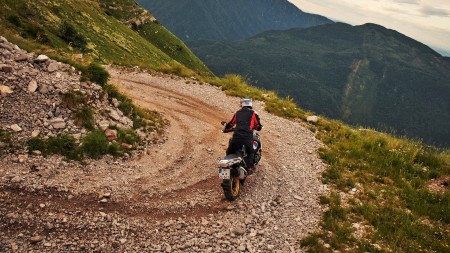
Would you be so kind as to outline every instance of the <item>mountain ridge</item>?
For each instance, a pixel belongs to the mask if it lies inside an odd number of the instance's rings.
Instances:
[[[295,27],[306,27],[328,23],[334,22],[322,16],[303,12],[291,3],[285,0],[251,0],[239,1],[235,0],[229,1],[222,0],[216,1],[192,0],[184,0],[168,1],[158,0],[154,1],[138,0],[141,6],[152,11],[155,15],[167,28],[173,32],[184,41],[192,41],[204,39],[223,40],[236,40],[243,39],[267,30],[283,30]]]
[[[342,23],[337,23],[305,28],[295,28],[284,31],[267,31],[245,40],[232,42],[222,41],[210,41],[188,42],[189,47],[217,74],[238,73],[255,80],[257,86],[277,91],[280,95],[293,97],[301,107],[355,125],[361,125],[415,138],[422,138],[428,143],[450,146],[450,132],[446,126],[450,121],[450,116],[447,112],[450,105],[446,98],[450,95],[450,65],[448,60],[427,46],[393,30],[386,29],[379,25],[369,24],[354,26]]]

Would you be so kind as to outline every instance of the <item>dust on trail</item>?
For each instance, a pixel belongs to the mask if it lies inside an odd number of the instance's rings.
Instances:
[[[266,113],[262,102],[256,102],[254,107],[260,115],[264,128],[261,134],[263,142],[263,158],[255,174],[248,179],[239,200],[231,203],[224,198],[217,174],[216,164],[218,158],[223,156],[230,136],[222,133],[220,121],[228,121],[239,107],[239,98],[226,96],[219,88],[206,84],[200,85],[193,80],[163,75],[130,71],[109,67],[113,82],[139,106],[160,112],[169,122],[163,143],[152,146],[138,158],[118,162],[104,161],[91,161],[85,169],[78,166],[68,166],[66,175],[54,175],[46,180],[38,179],[34,181],[26,180],[22,183],[32,182],[38,187],[7,187],[2,182],[0,198],[5,205],[0,205],[0,219],[3,223],[0,227],[0,238],[5,245],[12,242],[20,246],[17,252],[26,252],[30,249],[38,249],[42,252],[60,252],[87,249],[100,252],[124,251],[131,252],[301,252],[299,239],[318,228],[318,222],[322,211],[317,198],[326,191],[320,180],[320,175],[326,165],[318,158],[317,149],[322,145],[309,130],[300,124]],[[112,191],[112,202],[105,204],[98,203],[96,195],[101,188]],[[43,243],[32,244],[28,238],[37,234],[44,236]],[[39,203],[46,203],[46,208],[39,208]],[[16,168],[25,174],[26,168]],[[16,215],[23,221],[16,221]]]

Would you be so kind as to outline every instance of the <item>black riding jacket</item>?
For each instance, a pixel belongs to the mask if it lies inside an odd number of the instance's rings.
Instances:
[[[230,122],[226,125],[225,130],[233,128],[235,126],[233,137],[233,139],[253,139],[253,130],[261,131],[262,127],[259,116],[251,107],[243,107],[238,111],[237,111]]]

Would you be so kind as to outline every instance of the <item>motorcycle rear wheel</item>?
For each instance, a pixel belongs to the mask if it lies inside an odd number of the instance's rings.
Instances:
[[[232,201],[236,200],[239,196],[240,194],[241,182],[239,178],[239,177],[232,176],[232,178],[230,179],[224,179],[221,186],[222,186],[224,193],[225,196],[228,200]]]

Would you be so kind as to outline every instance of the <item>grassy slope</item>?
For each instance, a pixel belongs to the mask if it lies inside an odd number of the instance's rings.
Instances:
[[[424,45],[393,31],[371,24],[354,27],[343,24],[333,24],[304,29],[297,29],[267,32],[246,40],[234,42],[189,42],[191,47],[216,74],[237,73],[257,80],[257,86],[276,91],[283,96],[291,95],[302,107],[333,118],[341,119],[350,124],[370,126],[385,131],[395,130],[398,135],[406,135],[410,137],[421,138],[432,144],[450,145],[450,114],[448,114],[450,90],[450,64],[442,57]]]
[[[26,49],[39,52],[45,52],[51,55],[80,62],[92,60],[129,66],[134,65],[158,70],[164,67],[183,64],[196,72],[206,75],[210,74],[209,70],[196,58],[184,44],[159,24],[150,21],[150,14],[139,8],[133,0],[115,2],[125,6],[123,20],[119,20],[112,12],[115,7],[110,8],[111,3],[103,4],[99,2],[83,0],[79,1],[70,0],[58,1],[5,0],[3,10],[0,14],[0,32],[13,42]],[[77,48],[60,37],[63,23],[67,23],[74,28],[76,32],[86,40],[87,44],[85,48]],[[147,20],[142,26],[142,35],[128,27],[125,19],[140,18],[147,15]],[[82,61],[79,56],[81,52],[84,56]],[[178,51],[174,52],[174,46]]]
[[[302,240],[302,245],[308,248],[308,252],[331,252],[336,249],[342,252],[450,252],[450,188],[442,184],[442,192],[430,192],[428,184],[450,176],[450,151],[442,152],[411,140],[395,138],[389,135],[367,129],[355,129],[337,121],[321,118],[317,125],[311,124],[307,125],[325,145],[320,151],[321,158],[330,165],[323,175],[323,181],[332,188],[330,196],[323,196],[320,201],[327,207],[321,224],[322,230]],[[267,110],[277,115],[294,119],[300,118],[304,120],[309,113],[299,109],[291,99],[279,99],[274,92],[266,91],[250,86],[240,77],[230,75],[223,79],[212,80],[212,83],[222,87],[228,95],[251,97],[265,101]],[[357,226],[364,232],[354,233]]]

